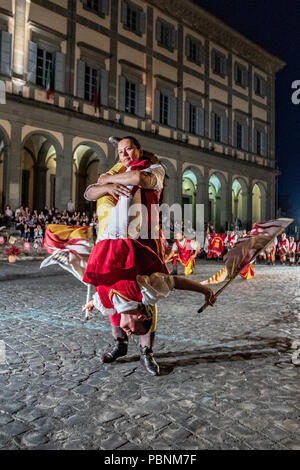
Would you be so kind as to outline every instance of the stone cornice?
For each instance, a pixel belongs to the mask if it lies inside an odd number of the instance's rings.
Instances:
[[[205,36],[210,40],[214,41],[233,53],[237,54],[258,67],[265,72],[273,74],[282,69],[286,64],[281,60],[268,52],[232,28],[228,26],[220,20],[197,5],[190,0],[156,0],[147,0],[148,3],[162,11],[166,14],[194,30],[200,34]]]

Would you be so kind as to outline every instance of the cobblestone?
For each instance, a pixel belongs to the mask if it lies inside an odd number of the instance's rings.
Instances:
[[[145,449],[151,450],[254,449],[300,450],[299,368],[291,364],[292,342],[300,339],[300,321],[299,294],[300,268],[284,266],[255,266],[255,278],[249,281],[237,279],[222,294],[214,307],[198,315],[197,311],[203,302],[203,297],[177,291],[161,302],[154,353],[163,374],[159,377],[151,377],[140,367],[137,340],[130,339],[128,355],[111,365],[100,364],[100,354],[112,344],[109,321],[96,312],[87,323],[80,309],[86,295],[86,287],[56,265],[40,271],[40,261],[21,261],[12,266],[0,260],[0,340],[5,342],[6,361],[0,364],[0,449],[91,449],[122,450]],[[220,264],[198,262],[192,280],[206,279],[220,268]],[[22,296],[13,293],[22,292]]]

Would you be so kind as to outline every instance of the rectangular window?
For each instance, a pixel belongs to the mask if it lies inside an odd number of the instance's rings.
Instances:
[[[127,10],[126,26],[131,30],[135,32],[138,32],[138,11],[135,9],[130,5],[128,5]]]
[[[221,142],[221,116],[215,114],[215,141],[217,142]]]
[[[47,78],[49,72],[50,74],[50,89],[53,90],[54,88],[54,54],[51,53],[43,49],[39,48],[37,50],[37,60],[36,79],[36,83],[42,87],[46,88],[47,82]]]
[[[161,124],[168,125],[168,121],[169,103],[169,98],[168,96],[163,94],[164,93],[160,93],[160,112],[159,121]]]
[[[215,57],[215,62],[214,73],[219,74],[221,74],[221,58],[220,56],[216,54]]]
[[[262,133],[260,131],[256,130],[256,152],[258,155],[262,155]]]
[[[190,105],[190,109],[189,122],[189,132],[195,134],[196,134],[197,126],[197,110],[195,105],[194,107],[191,103]]]
[[[99,92],[98,75],[98,70],[89,66],[86,63],[85,68],[85,78],[84,99],[88,101],[94,101],[96,92]]]
[[[236,84],[242,86],[243,86],[243,69],[242,71],[241,67],[237,66],[236,73]]]
[[[238,149],[242,149],[243,135],[243,127],[238,121],[237,126],[237,147]]]
[[[101,0],[85,0],[83,5],[90,9],[96,12],[102,11],[101,10]]]
[[[163,23],[162,22],[161,29],[161,44],[168,48],[171,48],[171,29],[167,24]]]
[[[125,111],[129,113],[136,114],[137,106],[137,84],[130,81],[126,79],[125,86]]]

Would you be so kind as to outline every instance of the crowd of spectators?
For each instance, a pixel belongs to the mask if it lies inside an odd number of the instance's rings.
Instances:
[[[11,228],[20,233],[20,236],[26,241],[33,242],[39,239],[43,239],[48,224],[62,224],[75,227],[82,226],[92,226],[95,234],[97,229],[97,217],[95,211],[91,216],[86,212],[80,212],[73,210],[68,210],[60,211],[56,208],[48,208],[47,206],[41,211],[36,210],[30,211],[28,207],[21,206],[13,212],[9,205],[6,205],[3,215],[0,212],[0,227],[5,226]],[[70,208],[70,204],[68,204],[68,208]]]

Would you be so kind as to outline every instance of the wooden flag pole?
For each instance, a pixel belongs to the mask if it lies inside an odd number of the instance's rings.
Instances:
[[[88,303],[90,299],[91,289],[91,284],[89,284],[87,288],[86,304]],[[90,313],[88,309],[86,309],[85,312],[85,320],[89,320],[90,318]]]

